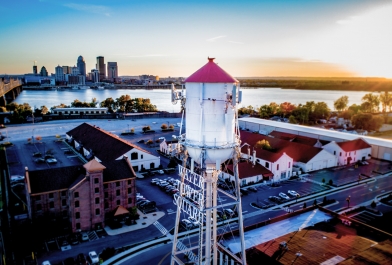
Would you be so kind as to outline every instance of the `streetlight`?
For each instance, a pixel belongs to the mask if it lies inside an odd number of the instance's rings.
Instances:
[[[302,256],[302,252],[301,254],[299,250],[296,254],[296,257],[291,264],[295,264],[294,263],[300,256]]]
[[[350,194],[346,199],[348,207],[347,205],[347,208],[349,208],[350,202],[350,198],[351,200]]]
[[[127,124],[128,126],[128,134],[130,132],[129,128],[129,124]]]
[[[34,132],[35,128],[33,128],[32,131],[32,143],[34,143]]]

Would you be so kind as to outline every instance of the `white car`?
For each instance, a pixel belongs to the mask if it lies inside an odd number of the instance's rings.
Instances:
[[[43,265],[51,265],[50,261],[46,260],[47,261],[43,261],[42,264]]]
[[[279,195],[281,198],[288,200],[291,198],[285,194],[286,193],[280,192]]]
[[[295,197],[299,197],[300,196],[296,191],[292,190],[288,190],[288,194],[289,194]]]
[[[198,227],[199,226],[199,222],[196,221],[198,220],[194,219],[196,218],[190,217],[188,219],[192,224],[194,227]]]
[[[157,139],[162,140],[166,139],[164,138],[166,137],[160,137]]]
[[[11,183],[16,182],[20,182],[24,181],[25,177],[24,176],[14,175],[15,176],[11,176],[10,179]]]
[[[156,171],[160,174],[164,174],[164,172],[165,171],[161,170]]]
[[[96,252],[94,251],[90,251],[89,254],[88,254],[91,260],[92,264],[97,263],[99,263],[99,258]]]

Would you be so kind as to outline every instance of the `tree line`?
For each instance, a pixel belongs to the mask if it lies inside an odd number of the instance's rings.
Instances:
[[[387,111],[391,111],[392,107],[392,94],[387,91],[379,94],[370,93],[366,94],[362,97],[362,103],[359,105],[355,104],[349,105],[349,101],[348,96],[342,96],[334,102],[335,113],[331,110],[325,102],[319,102],[309,101],[304,104],[293,104],[289,102],[284,102],[280,104],[273,102],[263,105],[258,108],[254,108],[253,106],[243,107],[239,109],[239,115],[248,114],[252,116],[257,116],[261,118],[268,119],[275,116],[285,119],[290,123],[308,125],[313,125],[318,123],[322,120],[327,120],[333,116],[347,120],[350,120],[353,126],[358,129],[369,130],[379,130],[384,122],[388,122]],[[384,115],[383,116],[373,114],[380,113],[380,104],[381,106],[381,111]]]
[[[110,114],[115,112],[119,113],[138,112],[154,112],[158,111],[156,105],[153,105],[148,98],[132,98],[128,95],[123,95],[118,98],[114,99],[110,97],[105,99],[99,105],[96,98],[92,98],[91,102],[81,101],[76,99],[68,105],[62,103],[56,106],[51,107],[50,109],[44,105],[39,108],[32,109],[32,107],[27,103],[19,104],[15,102],[9,103],[4,107],[0,107],[0,112],[12,112],[10,119],[12,123],[20,123],[25,122],[27,117],[40,117],[43,115],[50,114],[56,108],[68,108],[75,107],[94,108],[98,106],[103,107],[107,107]]]

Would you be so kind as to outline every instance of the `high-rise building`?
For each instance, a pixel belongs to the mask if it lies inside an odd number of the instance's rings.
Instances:
[[[62,67],[58,65],[59,66],[55,67],[55,80],[58,81],[64,81],[64,76],[63,67]]]
[[[97,83],[100,81],[100,72],[96,69],[92,69],[91,72],[91,76],[92,74],[91,78],[92,82]]]
[[[99,71],[99,81],[103,81],[106,77],[106,71],[104,61],[104,57],[102,56],[98,56],[97,59],[96,69]]]
[[[63,68],[63,73],[66,74],[71,74],[71,70],[69,66],[62,66]]]
[[[76,76],[80,74],[79,72],[79,68],[75,66],[74,66],[72,67],[71,68],[71,74],[72,76]]]
[[[107,66],[108,79],[113,82],[117,82],[116,81],[118,78],[118,71],[117,62],[109,62],[108,61]]]
[[[40,72],[41,77],[42,76],[48,76],[48,73],[45,67],[43,65]]]
[[[38,71],[37,72],[37,67],[34,63],[33,70],[33,74],[37,75]]]
[[[86,65],[83,57],[81,56],[79,56],[77,62],[77,68],[79,69],[79,73],[84,76],[86,76]]]

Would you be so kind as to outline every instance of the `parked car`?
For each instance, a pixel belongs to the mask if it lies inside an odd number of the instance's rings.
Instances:
[[[292,190],[288,190],[288,194],[289,194],[295,197],[299,197],[300,196],[296,191]]]
[[[136,142],[138,143],[144,143],[145,141],[146,140],[142,139],[138,141]]]
[[[54,158],[49,158],[51,159],[47,159],[46,162],[49,164],[53,164],[57,163],[57,160]]]
[[[20,182],[24,182],[25,177],[23,176],[18,175],[14,175],[10,177],[10,182],[13,183]]]
[[[163,173],[164,175],[164,171],[162,170],[158,170],[157,172],[162,175]]]
[[[281,198],[288,200],[291,198],[285,194],[286,193],[280,192],[279,195]]]
[[[229,209],[225,209],[223,210],[226,216],[226,217],[231,218],[236,216],[236,214],[233,210]]]
[[[38,158],[34,160],[36,164],[37,163],[45,163],[45,159],[43,158]]]
[[[247,189],[250,191],[257,192],[258,191],[256,187],[248,187]]]
[[[84,231],[81,235],[81,241],[89,241],[89,237],[87,233],[85,232]]]
[[[42,156],[41,152],[34,152],[33,155],[33,157],[41,157]]]
[[[76,258],[76,260],[77,264],[82,265],[87,265],[88,263],[86,258],[84,254],[83,253],[79,253]]]
[[[79,242],[78,238],[76,234],[73,234],[69,236],[68,241],[69,241],[71,245],[75,245],[79,244]]]
[[[248,195],[249,194],[247,190],[243,189],[240,189],[240,192],[244,195]]]
[[[194,219],[196,218],[190,217],[187,219],[192,223],[193,227],[198,227],[199,226],[199,222],[196,221],[198,220]]]
[[[89,252],[89,256],[91,260],[91,262],[92,264],[97,263],[99,263],[99,258],[96,252],[95,251],[91,251]]]
[[[184,228],[188,230],[193,228],[193,225],[191,221],[187,219],[183,219],[182,221],[181,219],[181,224]]]
[[[280,202],[281,200],[281,198],[276,196],[269,196],[268,199],[274,202]]]
[[[51,265],[50,261],[46,260],[47,261],[43,261],[41,265]]]

